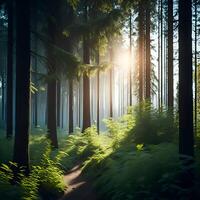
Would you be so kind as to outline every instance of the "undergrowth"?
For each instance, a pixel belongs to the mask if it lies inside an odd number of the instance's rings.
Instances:
[[[53,161],[52,159],[50,143],[48,141],[44,143],[44,147],[42,155],[41,154],[40,165],[31,165],[31,172],[29,176],[25,176],[22,169],[18,175],[18,180],[17,184],[13,184],[14,174],[12,170],[14,165],[16,167],[15,163],[10,162],[7,164],[1,164],[0,171],[0,195],[1,199],[12,200],[37,200],[42,199],[46,200],[47,199],[51,200],[56,199],[64,192],[65,186],[63,178],[63,171],[60,169],[58,160],[62,157],[58,154]]]
[[[7,199],[23,199],[27,200],[46,199],[53,199],[58,197],[66,187],[63,182],[63,171],[67,171],[77,164],[82,164],[83,174],[92,180],[99,196],[104,200],[155,200],[159,199],[163,200],[188,199],[188,195],[189,191],[180,187],[178,178],[183,170],[179,158],[177,140],[177,127],[171,114],[166,111],[160,112],[147,105],[143,105],[128,110],[127,114],[120,118],[115,120],[111,119],[104,120],[107,127],[107,132],[99,134],[95,126],[86,129],[84,133],[79,132],[70,136],[60,135],[59,137],[60,149],[51,151],[50,145],[45,136],[40,134],[31,137],[30,144],[31,164],[32,168],[30,176],[24,177],[22,174],[20,183],[14,186],[9,183],[13,176],[8,165],[2,164],[2,170],[0,170],[0,195]],[[197,172],[196,187],[199,187],[200,173]],[[194,166],[199,172],[199,163]],[[8,145],[12,145],[12,141],[8,141]],[[9,160],[5,155],[2,159]],[[3,142],[0,141],[3,147]]]

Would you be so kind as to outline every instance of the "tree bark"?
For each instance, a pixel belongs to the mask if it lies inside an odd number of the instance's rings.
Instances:
[[[61,80],[57,81],[57,127],[60,127],[60,123],[61,125],[60,120],[60,102],[62,101],[60,99],[61,95],[60,97],[61,93],[60,95],[61,89],[61,81],[59,81]]]
[[[160,0],[161,10],[161,21],[160,19],[161,25],[161,33],[160,31],[161,36],[160,51],[161,51],[160,60],[161,65],[160,66],[160,100],[161,112],[163,108],[163,0]]]
[[[74,122],[73,117],[73,80],[69,80],[69,134],[72,133],[73,133],[73,126]]]
[[[138,63],[139,69],[139,102],[141,102],[143,101],[143,97],[144,91],[143,92],[144,84],[144,78],[143,80],[144,72],[144,13],[144,4],[143,0],[141,0],[139,4],[139,20],[138,24],[139,28],[139,52],[138,59],[139,65]]]
[[[47,108],[48,106],[47,115],[47,126],[49,138],[50,138],[52,147],[57,148],[58,148],[57,130],[56,121],[57,123],[57,104],[56,100],[57,88],[57,81],[53,78],[49,80],[48,79],[47,90]],[[50,75],[52,75],[51,73]]]
[[[185,198],[188,199],[198,199],[193,197],[195,194],[193,190],[194,186],[194,171],[193,167],[194,157],[194,146],[193,123],[193,88],[192,90],[193,85],[192,76],[193,72],[192,65],[192,4],[191,0],[179,0],[179,148],[180,158],[182,162],[184,170],[181,175],[180,180],[180,185],[183,189],[187,189],[189,192]]]
[[[55,77],[54,77],[56,69],[56,62],[55,62],[53,53],[54,49],[55,48],[50,45],[47,46],[48,67],[48,75],[49,77],[47,85],[47,123],[48,135],[51,141],[51,144],[53,148],[58,148],[57,129],[57,81]],[[56,42],[56,25],[54,21],[50,18],[48,20],[48,33],[51,40],[50,42],[53,44],[57,43]],[[54,5],[53,3],[50,8],[52,9]]]
[[[29,118],[30,96],[30,0],[20,0],[16,5],[16,119],[14,149],[13,161],[17,163],[19,167],[24,166],[26,175],[29,173],[29,147],[28,149],[29,143]]]
[[[112,119],[113,115],[113,66],[114,68],[113,63],[113,46],[111,43],[110,52],[110,57],[111,67],[109,73],[110,83],[109,87],[110,97],[109,108],[110,112],[110,116]]]
[[[91,126],[90,108],[90,79],[88,75],[88,74],[85,73],[83,76],[83,127],[82,131],[83,131],[89,127]],[[84,64],[89,64],[90,62],[90,53],[88,40],[89,38],[88,36],[84,36],[83,45],[83,60]],[[86,5],[85,12],[85,20],[87,23],[88,13],[88,9]]]
[[[173,109],[173,105],[174,97],[173,99],[174,94],[173,83],[173,0],[168,0],[168,109],[172,110]]]
[[[180,154],[194,157],[194,151],[193,144],[194,146],[193,131],[193,105],[192,82],[192,17],[191,4],[191,0],[179,0],[179,143],[179,148]]]
[[[150,0],[148,0],[147,4],[149,4],[146,7],[146,88],[145,97],[149,102],[151,99],[151,50],[150,43],[151,45],[150,36],[151,23],[150,16]]]
[[[6,118],[7,116],[6,123],[6,133],[7,138],[11,138],[13,135],[13,2],[14,1],[10,0],[8,2],[7,9],[8,7],[8,40],[7,59],[7,103],[7,113]]]
[[[131,63],[132,59],[132,13],[130,10],[129,23],[129,58],[130,56],[129,61],[129,68],[130,66],[129,73],[129,105],[132,106],[132,61]]]
[[[196,0],[194,1],[195,11],[195,25],[194,23],[195,29],[195,39],[194,37],[195,43],[195,53],[194,57],[195,71],[195,100],[194,104],[195,103],[194,107],[195,111],[194,110],[195,114],[194,116],[195,120],[194,118],[195,126],[195,136],[197,136],[198,121],[197,117],[198,113],[198,108],[197,104],[198,98],[198,62],[197,55],[198,51],[197,53],[198,40],[197,35],[198,37],[198,23],[197,25],[198,19],[197,7],[198,1]]]
[[[193,72],[192,67],[192,8],[191,10],[192,5],[191,0],[179,0],[179,148],[180,158],[182,162],[184,167],[186,170],[182,172],[180,183],[183,188],[189,189],[190,193],[186,199],[194,199],[191,198],[194,194],[192,189],[194,184],[194,171],[192,167],[194,159],[194,146],[193,123],[193,88],[192,90],[193,85],[192,76]]]
[[[96,101],[97,107],[97,131],[99,135],[100,131],[100,70],[98,70],[97,73],[97,86],[96,84],[97,92],[96,90],[97,94],[97,103]],[[100,58],[99,53],[99,49],[98,48],[97,53],[96,62],[98,66],[99,64],[99,60]]]

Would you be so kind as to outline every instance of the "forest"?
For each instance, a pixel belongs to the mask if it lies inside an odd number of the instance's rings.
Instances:
[[[200,0],[11,0],[0,0],[0,199],[5,200],[200,200],[200,33]]]

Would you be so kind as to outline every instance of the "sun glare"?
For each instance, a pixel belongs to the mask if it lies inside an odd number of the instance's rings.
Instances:
[[[128,69],[130,65],[130,54],[128,50],[124,50],[124,51],[118,53],[116,60],[116,62],[119,67],[124,69]]]

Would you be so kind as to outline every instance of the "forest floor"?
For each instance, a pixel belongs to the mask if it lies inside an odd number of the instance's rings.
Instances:
[[[68,184],[68,186],[64,194],[60,199],[61,200],[97,200],[97,196],[94,190],[90,181],[84,177],[81,173],[81,165],[77,165],[69,171],[64,177],[64,181]]]

